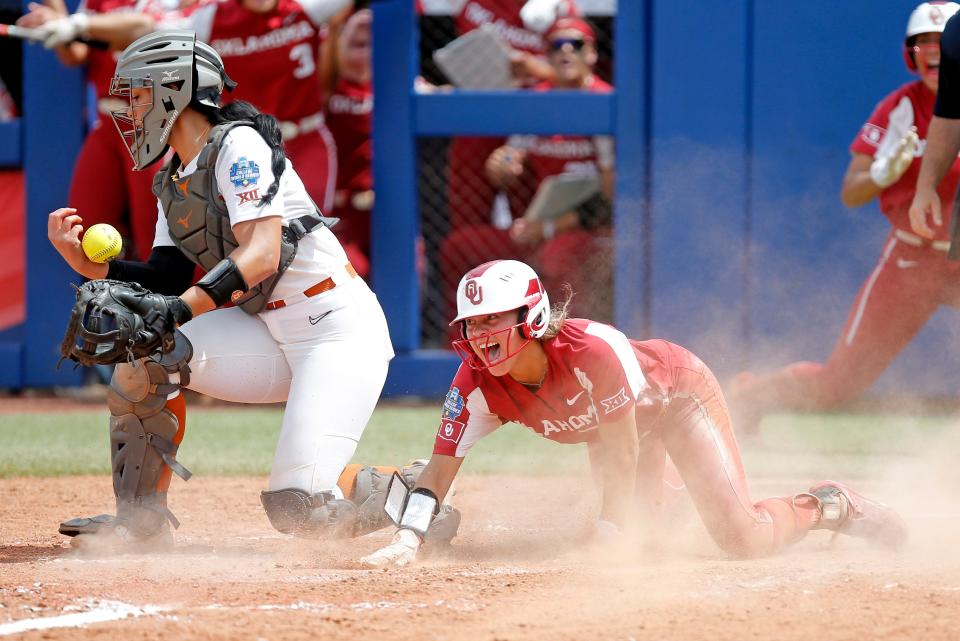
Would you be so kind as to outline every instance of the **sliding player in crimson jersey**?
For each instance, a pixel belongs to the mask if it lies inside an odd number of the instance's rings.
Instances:
[[[810,529],[829,529],[895,547],[906,539],[905,525],[890,508],[870,500],[834,481],[824,481],[799,494],[754,502],[749,495],[744,470],[723,395],[714,376],[701,360],[682,347],[663,340],[635,341],[608,324],[566,317],[568,301],[553,310],[538,275],[524,263],[507,260],[482,264],[464,275],[457,290],[458,314],[452,322],[463,334],[454,344],[463,359],[445,400],[433,455],[395,521],[403,524],[391,544],[363,559],[368,565],[405,564],[413,560],[422,543],[450,515],[439,507],[468,452],[478,441],[508,422],[517,422],[545,438],[562,443],[587,443],[595,477],[601,481],[602,501],[594,532],[602,541],[622,539],[635,514],[651,518],[660,501],[666,464],[675,464],[711,536],[724,551],[739,556],[769,555],[802,538]]]

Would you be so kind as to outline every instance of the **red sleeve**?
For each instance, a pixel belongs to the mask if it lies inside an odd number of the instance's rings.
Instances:
[[[478,384],[476,374],[465,365],[461,365],[444,401],[440,423],[435,441],[434,454],[459,457],[463,458],[472,446],[484,436],[496,430],[503,422],[498,416],[491,412],[482,390]]]
[[[903,95],[899,90],[886,97],[876,106],[868,119],[863,125],[855,138],[851,143],[849,149],[853,153],[857,153],[872,156],[876,153],[878,146],[883,138],[888,125],[890,113],[899,101]]]

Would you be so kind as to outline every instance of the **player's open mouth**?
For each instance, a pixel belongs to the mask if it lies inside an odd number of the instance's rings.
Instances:
[[[482,345],[482,355],[488,364],[496,362],[499,358],[501,351],[500,343],[489,341]]]

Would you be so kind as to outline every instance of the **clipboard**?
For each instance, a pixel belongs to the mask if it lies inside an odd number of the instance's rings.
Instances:
[[[433,59],[454,86],[466,89],[502,89],[513,88],[510,57],[511,50],[501,39],[492,25],[486,24],[452,41],[442,48],[433,52]]]
[[[574,209],[591,198],[600,191],[600,181],[598,176],[594,174],[560,174],[545,178],[541,183],[525,212],[523,218],[530,221],[554,219]]]

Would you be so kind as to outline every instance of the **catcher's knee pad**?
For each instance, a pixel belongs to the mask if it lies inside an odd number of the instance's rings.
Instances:
[[[409,487],[414,487],[426,465],[426,461],[417,461],[402,468],[375,466],[348,466],[345,470],[345,474],[353,467],[358,467],[352,487],[348,490],[340,486],[357,507],[357,520],[356,537],[388,526],[391,522],[384,509],[387,489],[394,471],[399,472]]]
[[[186,481],[191,474],[174,459],[179,445],[175,442],[180,426],[178,418],[167,406],[168,396],[180,390],[181,383],[172,381],[171,374],[179,374],[181,381],[186,384],[189,371],[187,366],[193,350],[184,335],[177,332],[177,346],[172,352],[117,365],[106,397],[111,414],[110,425],[113,481],[117,504],[117,521],[140,535],[148,535],[160,529],[168,519],[176,528],[180,524],[166,506],[166,491],[160,491],[159,486],[163,471],[168,468]]]
[[[350,500],[338,499],[329,491],[311,494],[295,488],[287,489],[261,492],[261,502],[272,526],[283,533],[306,537],[346,538],[354,535],[357,508]]]

